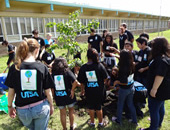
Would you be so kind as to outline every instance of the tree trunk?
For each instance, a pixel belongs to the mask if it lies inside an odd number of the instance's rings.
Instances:
[[[68,47],[66,58],[67,62],[69,62],[70,50]]]

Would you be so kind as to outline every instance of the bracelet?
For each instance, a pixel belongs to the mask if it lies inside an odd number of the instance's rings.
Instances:
[[[8,105],[8,108],[12,108],[13,107]]]

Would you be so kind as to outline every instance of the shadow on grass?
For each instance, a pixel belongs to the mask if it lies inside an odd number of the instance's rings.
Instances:
[[[18,117],[14,118],[16,119],[11,119],[11,118],[7,120],[4,120],[4,122],[0,124],[0,126],[1,130],[21,130],[21,128],[25,128],[24,127],[20,121]],[[24,129],[26,130],[26,128]]]

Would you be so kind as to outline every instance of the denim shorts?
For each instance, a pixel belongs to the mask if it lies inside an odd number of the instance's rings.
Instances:
[[[19,118],[23,124],[25,126],[31,130],[46,130],[47,128],[50,115],[50,108],[49,104],[47,100],[44,100],[46,101],[42,101],[44,102],[40,104],[33,107],[23,109],[17,108],[17,113]]]
[[[73,106],[77,103],[75,102],[73,103],[68,105],[62,106],[58,106],[59,109],[63,109],[67,107],[66,106],[69,108],[75,107]]]

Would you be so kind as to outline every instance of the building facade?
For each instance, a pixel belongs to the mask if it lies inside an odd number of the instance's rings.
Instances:
[[[87,25],[90,20],[95,19],[99,19],[100,24],[97,30],[96,29],[97,33],[102,33],[102,31],[106,29],[112,33],[116,36],[118,32],[118,30],[120,23],[127,23],[128,29],[137,34],[143,32],[155,32],[165,30],[167,30],[169,25],[168,21],[170,17],[160,17],[155,15],[138,13],[139,12],[133,12],[118,10],[114,10],[106,8],[101,8],[84,5],[73,4],[67,3],[62,3],[49,0],[0,0],[0,42],[6,39],[10,42],[16,42],[20,41],[25,37],[31,37],[32,33],[31,34],[32,30],[37,29],[41,37],[45,38],[47,33],[52,33],[53,37],[57,37],[59,35],[56,31],[56,25],[52,28],[47,28],[45,25],[49,22],[67,22],[69,13],[77,10],[81,10],[81,14],[80,18],[82,22],[82,24]],[[89,35],[88,32],[81,32],[80,34],[82,38],[85,37],[85,38]]]

